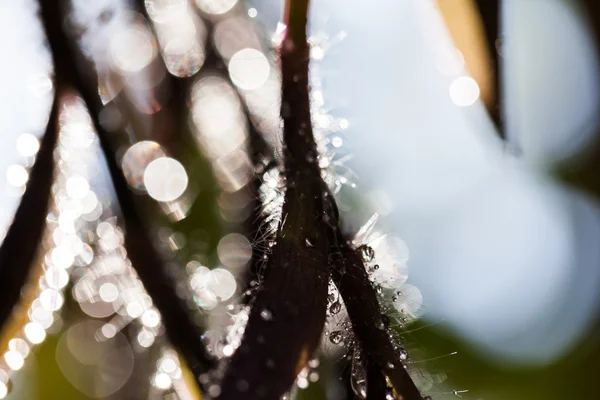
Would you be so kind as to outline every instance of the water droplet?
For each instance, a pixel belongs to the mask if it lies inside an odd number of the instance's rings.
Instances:
[[[408,354],[406,350],[405,349],[401,349],[399,352],[399,356],[400,360],[406,360],[408,358]]]
[[[341,331],[338,330],[330,333],[329,338],[331,342],[332,343],[337,345],[341,343],[343,339],[343,335]]]
[[[341,310],[341,304],[339,301],[335,301],[330,307],[330,310],[331,314],[338,314]]]
[[[272,314],[268,309],[264,309],[260,312],[260,316],[263,320],[268,321],[272,320],[273,315]]]
[[[396,368],[395,367],[395,366],[392,362],[388,362],[387,364],[387,368],[392,369]]]
[[[373,268],[374,270],[378,270],[380,268],[378,264],[374,265]]]
[[[375,255],[374,249],[367,245],[363,245],[359,247],[359,250],[362,258],[364,262],[368,262],[372,261]]]
[[[314,246],[308,238],[306,238],[305,241],[306,246],[309,247],[314,247]]]

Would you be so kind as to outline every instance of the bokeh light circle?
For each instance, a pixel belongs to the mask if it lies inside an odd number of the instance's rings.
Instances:
[[[159,201],[166,202],[175,200],[183,194],[187,187],[188,183],[188,176],[183,166],[175,159],[167,157],[162,157],[151,162],[145,169],[143,179],[144,184],[149,195],[153,198]]]

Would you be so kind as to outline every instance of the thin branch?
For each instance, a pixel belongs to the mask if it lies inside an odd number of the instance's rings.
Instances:
[[[381,310],[377,298],[376,292],[371,284],[360,255],[344,241],[339,241],[338,252],[334,255],[332,269],[332,277],[338,288],[343,299],[351,321],[354,333],[366,356],[376,363],[389,379],[395,390],[401,395],[403,400],[422,400],[421,394],[410,377],[393,346],[383,325]],[[336,235],[340,235],[339,230]]]
[[[291,12],[298,13],[298,19],[293,15],[288,29],[295,32],[285,40],[281,52],[282,84],[282,108],[286,190],[282,213],[284,217],[279,227],[274,250],[268,262],[263,284],[253,304],[245,334],[240,347],[232,358],[221,386],[223,399],[256,399],[277,400],[289,389],[297,375],[311,357],[320,340],[325,320],[328,283],[329,278],[327,228],[323,218],[323,194],[326,189],[321,179],[317,162],[317,151],[311,127],[308,87],[308,48],[304,31],[309,2],[305,0],[290,0]]]
[[[82,97],[89,111],[101,145],[120,206],[125,226],[125,245],[128,255],[144,286],[160,312],[170,341],[180,352],[196,377],[209,371],[215,363],[204,347],[199,329],[190,319],[188,308],[175,292],[175,284],[164,271],[162,261],[147,233],[148,230],[137,211],[134,199],[125,178],[114,157],[115,152],[110,143],[106,133],[99,121],[98,116],[103,107],[97,92],[97,76],[93,75],[84,79],[75,62],[77,51],[69,46],[69,40],[61,26],[65,20],[64,8],[59,0],[46,0],[40,2],[42,20],[55,62],[55,71],[69,81]]]

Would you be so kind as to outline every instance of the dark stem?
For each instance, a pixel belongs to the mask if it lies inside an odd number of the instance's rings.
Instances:
[[[30,178],[14,217],[0,248],[0,329],[4,328],[14,308],[20,299],[21,291],[27,279],[33,263],[37,256],[37,252],[45,229],[54,170],[54,151],[58,134],[58,120],[61,96],[63,92],[62,85],[57,78],[55,92],[46,128],[35,163],[30,172]]]
[[[317,151],[312,131],[308,87],[308,49],[305,30],[308,2],[304,0],[290,0],[288,4],[290,12],[288,29],[294,33],[287,36],[281,50],[282,88],[282,109],[286,189],[282,213],[283,219],[279,227],[273,252],[268,262],[262,287],[254,300],[242,344],[232,358],[221,386],[223,399],[257,399],[278,400],[292,385],[297,375],[311,357],[319,342],[325,321],[328,284],[329,280],[327,226],[324,221],[323,196],[326,189],[321,179],[317,161]]]
[[[367,395],[366,400],[381,400],[385,399],[387,386],[385,377],[382,373],[381,369],[377,363],[371,357],[367,357],[366,363],[366,367],[367,375],[366,373],[367,385]]]
[[[332,277],[340,292],[349,315],[355,335],[365,355],[385,373],[395,390],[401,395],[403,400],[422,400],[420,393],[401,362],[384,326],[376,292],[370,281],[361,258],[356,250],[347,245],[345,241],[339,241],[338,252],[333,256]],[[340,235],[339,230],[335,235]]]
[[[165,273],[161,259],[148,235],[148,230],[137,211],[133,196],[122,173],[114,157],[115,153],[101,124],[98,117],[102,107],[97,91],[97,77],[93,74],[85,80],[77,67],[75,59],[76,49],[73,44],[74,51],[69,45],[69,40],[62,27],[65,17],[59,0],[40,1],[41,17],[54,59],[56,75],[64,77],[77,91],[83,99],[89,111],[101,145],[120,206],[125,226],[125,247],[129,257],[145,288],[160,312],[170,341],[180,352],[196,377],[207,372],[214,366],[215,362],[207,352],[201,340],[201,333],[198,327],[190,320],[188,308],[175,292],[175,285],[171,278]]]
[[[503,117],[502,78],[501,63],[498,46],[499,42],[502,38],[500,37],[501,17],[501,9],[500,0],[475,0],[479,9],[483,24],[486,36],[487,45],[491,59],[492,73],[494,78],[493,85],[493,92],[495,95],[491,103],[489,112],[501,138],[506,140],[506,135]]]

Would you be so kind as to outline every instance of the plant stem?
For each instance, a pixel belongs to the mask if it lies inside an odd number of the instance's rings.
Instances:
[[[284,217],[279,227],[273,252],[268,262],[263,283],[254,301],[242,343],[232,358],[221,386],[223,399],[256,399],[277,400],[289,389],[297,375],[311,357],[319,342],[325,322],[329,274],[328,257],[327,226],[324,221],[323,195],[326,191],[317,163],[317,151],[312,131],[308,87],[308,47],[305,30],[308,0],[290,0],[288,4],[289,16],[288,34],[281,48],[283,136],[286,191],[282,213]]]
[[[54,173],[54,149],[57,141],[58,131],[58,118],[63,87],[59,79],[56,79],[56,88],[45,132],[34,165],[31,170],[28,183],[14,217],[0,248],[0,329],[4,328],[14,308],[19,301],[22,289],[26,281],[39,248],[46,223],[51,189]]]
[[[395,390],[401,395],[403,400],[421,400],[422,396],[399,359],[397,353],[392,344],[385,329],[382,329],[381,311],[379,305],[376,292],[369,280],[366,270],[358,252],[348,246],[346,242],[340,241],[339,251],[333,259],[332,272],[333,279],[338,288],[343,299],[351,321],[354,333],[366,357],[379,367],[389,379]]]

